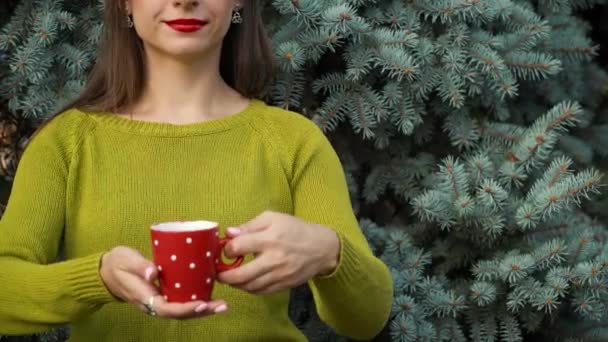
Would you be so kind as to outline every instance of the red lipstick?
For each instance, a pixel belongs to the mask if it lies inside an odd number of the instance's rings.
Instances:
[[[193,32],[197,31],[203,27],[207,22],[197,19],[187,19],[181,18],[183,19],[177,19],[164,22],[173,29],[180,32]]]

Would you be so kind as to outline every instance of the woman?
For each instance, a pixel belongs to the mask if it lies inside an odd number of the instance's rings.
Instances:
[[[21,158],[6,211],[0,224],[0,334],[30,334],[70,323],[72,341],[298,341],[306,338],[288,319],[289,289],[306,283],[311,287],[319,316],[339,334],[368,340],[380,331],[388,318],[392,297],[392,279],[386,266],[373,256],[353,214],[345,180],[338,157],[323,133],[306,117],[265,104],[260,100],[271,78],[271,51],[262,25],[259,1],[213,0],[191,1],[149,0],[107,0],[105,11],[105,30],[101,55],[82,94],[39,129]],[[154,282],[159,274],[150,258],[149,227],[154,222],[211,218],[221,224],[224,233],[234,237],[225,249],[227,257],[246,256],[244,265],[220,274],[211,302],[172,303],[164,300]],[[63,261],[55,262],[61,245],[66,254]]]

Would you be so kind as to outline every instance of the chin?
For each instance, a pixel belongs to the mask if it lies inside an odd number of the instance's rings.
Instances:
[[[209,54],[210,50],[209,47],[193,46],[186,47],[182,46],[180,47],[175,47],[169,48],[165,50],[165,54],[171,56],[175,57],[177,59],[190,59],[202,57]]]

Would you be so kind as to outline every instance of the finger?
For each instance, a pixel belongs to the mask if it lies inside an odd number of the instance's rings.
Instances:
[[[151,282],[156,279],[158,275],[157,266],[156,267],[153,263],[152,265],[147,266],[144,272],[144,280],[148,281],[146,282]]]
[[[239,256],[243,256],[249,254],[256,254],[262,252],[267,245],[269,240],[268,234],[264,231],[260,232],[252,233],[250,234],[240,235],[234,238],[227,243],[224,249],[225,255],[229,258],[235,258]]]
[[[281,279],[278,277],[276,272],[268,272],[246,283],[238,285],[236,287],[248,292],[255,294],[262,294],[263,290],[268,288],[277,283],[281,283]]]
[[[129,249],[124,251],[124,253],[120,253],[118,257],[120,260],[119,269],[135,274],[147,281],[151,281],[157,277],[157,273],[156,266],[153,262],[145,258],[139,251],[133,249]]]
[[[223,312],[228,309],[227,303],[223,300],[214,300],[209,302],[201,304],[195,308],[195,312],[198,317],[206,316]]]
[[[180,319],[194,318],[213,313],[213,311],[209,310],[210,304],[203,301],[192,301],[183,303],[173,302],[167,302],[162,295],[154,295],[154,303],[153,307],[157,314],[159,316],[163,318]],[[218,304],[214,303],[214,308],[216,308]],[[199,309],[202,305],[202,311]]]
[[[239,285],[251,282],[251,281],[268,273],[274,268],[274,263],[265,256],[263,255],[244,265],[218,274],[218,280],[223,283],[231,285]]]
[[[236,287],[248,292],[260,295],[274,293],[280,291],[297,287],[306,283],[309,278],[307,275],[310,271],[306,269],[302,269],[296,273],[290,272],[286,273],[276,269],[273,271],[265,274],[255,279],[248,283],[236,286]]]
[[[119,274],[117,275],[117,279],[121,284],[125,284],[126,286],[124,290],[125,292],[126,298],[128,301],[133,303],[141,301],[142,297],[147,295],[146,299],[147,298],[158,293],[158,289],[154,283],[144,281],[139,275],[131,273],[127,271],[119,271]]]
[[[286,284],[279,282],[274,282],[268,286],[260,289],[254,292],[257,295],[266,295],[271,294],[291,288],[296,287],[294,286],[290,286]]]
[[[245,233],[249,233],[258,232],[263,230],[267,228],[271,225],[274,213],[269,211],[265,211],[257,216],[251,220],[236,227],[228,227],[227,232],[231,237],[235,237]]]
[[[214,300],[208,303],[207,312],[216,314],[218,313],[225,312],[228,308],[227,303],[223,300]]]
[[[155,316],[158,315],[155,309],[157,298],[157,297],[161,296],[157,293],[157,294],[150,295],[145,298],[143,298],[139,299],[134,302],[141,310],[143,312],[147,314]]]

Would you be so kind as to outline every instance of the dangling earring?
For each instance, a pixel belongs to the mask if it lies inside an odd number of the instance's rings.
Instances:
[[[128,1],[125,1],[125,6],[127,14],[126,17],[126,24],[128,28],[132,28],[134,25],[134,23],[130,15],[128,14],[129,10],[129,5]]]
[[[238,5],[233,11],[232,22],[232,23],[237,24],[241,24],[243,21],[242,17],[240,13],[240,9]]]
[[[126,18],[127,22],[127,26],[128,28],[132,28],[134,25],[134,23],[130,16],[127,16]]]

